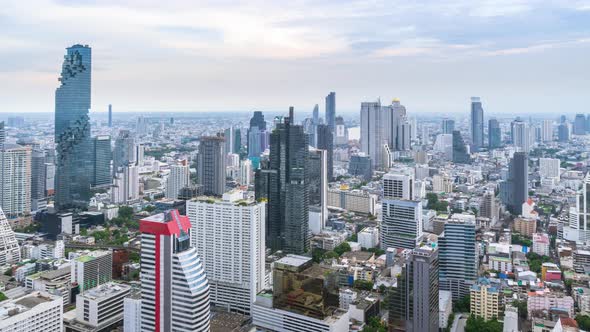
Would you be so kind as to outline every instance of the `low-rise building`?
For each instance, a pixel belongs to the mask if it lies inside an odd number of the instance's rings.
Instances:
[[[534,233],[533,236],[533,252],[539,255],[544,256],[549,256],[550,244],[549,236],[545,233]]]
[[[491,286],[487,280],[481,280],[478,284],[472,286],[470,292],[470,311],[473,315],[484,318],[486,321],[494,317],[499,317],[500,311],[500,291],[495,287]]]
[[[571,296],[567,296],[561,293],[554,293],[546,291],[541,291],[539,292],[532,292],[528,294],[527,303],[527,309],[529,317],[532,317],[533,312],[540,311],[559,310],[568,313],[570,317],[574,317],[574,301]]]
[[[21,297],[0,302],[0,332],[11,332],[15,331],[38,332],[62,331],[63,327],[62,319],[63,311],[63,302],[61,297],[42,292],[33,292]]]
[[[534,233],[536,233],[537,224],[537,220],[533,219],[521,218],[516,218],[513,224],[513,228],[514,232],[520,233],[520,234],[528,237],[532,237]]]
[[[444,329],[453,322],[449,322],[448,320],[452,312],[452,306],[453,308],[452,299],[452,293],[449,291],[439,290],[439,326]]]
[[[378,228],[374,227],[366,227],[359,232],[357,236],[359,242],[362,248],[368,248],[366,249],[378,247],[379,242],[379,232]]]
[[[327,203],[328,207],[335,207],[358,213],[375,215],[376,213],[375,207],[377,201],[377,197],[364,191],[360,190],[328,189]]]

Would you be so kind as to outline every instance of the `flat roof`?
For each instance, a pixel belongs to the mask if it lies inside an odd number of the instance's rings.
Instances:
[[[312,258],[304,256],[290,254],[276,261],[276,263],[297,267],[299,267],[305,264],[311,260]]]

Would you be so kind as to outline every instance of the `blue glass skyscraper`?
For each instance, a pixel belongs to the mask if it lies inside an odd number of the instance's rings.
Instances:
[[[59,80],[61,84],[56,90],[55,99],[55,138],[57,157],[57,167],[55,181],[55,206],[59,210],[75,207],[83,207],[87,205],[90,198],[90,183],[93,172],[91,131],[89,120],[89,112],[91,100],[91,47],[76,44],[67,49]]]

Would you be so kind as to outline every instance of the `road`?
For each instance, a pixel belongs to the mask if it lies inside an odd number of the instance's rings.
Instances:
[[[455,316],[451,330],[453,332],[464,332],[466,324],[467,319],[467,315],[458,313]]]

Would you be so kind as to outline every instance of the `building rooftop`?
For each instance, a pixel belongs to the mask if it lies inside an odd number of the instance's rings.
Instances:
[[[98,301],[109,298],[114,295],[124,292],[128,291],[132,288],[129,286],[124,284],[120,284],[112,282],[107,283],[91,289],[86,291],[80,296],[88,299]]]
[[[309,257],[297,255],[290,254],[280,259],[275,262],[281,264],[294,267],[300,267],[304,265],[310,261],[312,259]]]
[[[0,303],[0,326],[2,321],[11,317],[18,315],[27,311],[41,304],[61,299],[61,297],[55,296],[47,293],[41,292],[34,292],[19,298],[11,300],[7,300]]]

